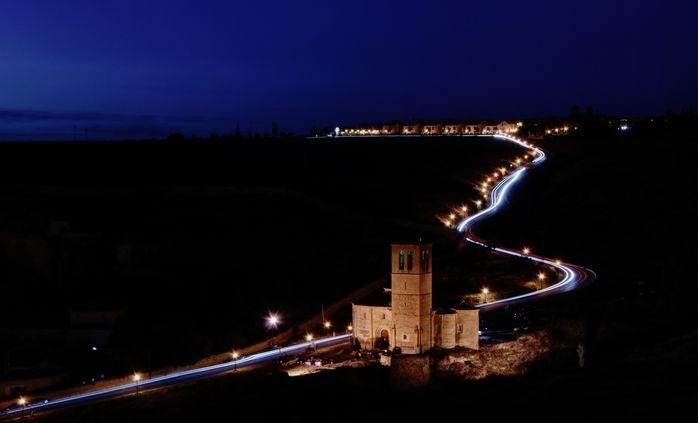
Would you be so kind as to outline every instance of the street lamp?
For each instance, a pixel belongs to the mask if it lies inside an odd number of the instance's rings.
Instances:
[[[232,353],[232,357],[234,365],[234,371],[237,371],[237,361],[239,357],[239,356],[238,352],[234,351]]]
[[[540,291],[542,282],[546,279],[546,275],[542,272],[541,272],[538,274],[539,288],[538,288]]]
[[[353,330],[353,327],[350,323],[347,327],[347,331],[350,332],[354,331]]]
[[[331,322],[329,321],[325,321],[324,325],[325,331],[325,336],[327,336],[328,330],[329,330],[331,326]]]
[[[530,253],[530,249],[528,247],[524,247],[522,251],[524,255],[529,255]]]
[[[484,287],[482,290],[483,295],[484,293],[484,303],[487,303],[487,296],[489,292],[488,288]]]
[[[139,373],[135,373],[133,376],[133,380],[136,382],[137,394],[138,396],[139,392],[139,381],[141,380],[141,376]]]
[[[266,319],[267,323],[267,326],[272,329],[273,333],[272,339],[270,341],[271,345],[269,346],[273,345],[275,336],[276,336],[277,328],[280,322],[280,320],[278,315],[279,314],[270,312]]]
[[[24,417],[25,411],[27,403],[27,402],[26,398],[22,397],[21,396],[18,400],[18,404],[22,407],[22,420]]]

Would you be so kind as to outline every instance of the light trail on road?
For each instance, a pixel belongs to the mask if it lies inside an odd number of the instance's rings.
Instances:
[[[232,361],[215,365],[171,373],[156,377],[84,393],[61,398],[51,399],[50,402],[24,406],[18,406],[1,415],[0,419],[11,416],[15,417],[36,411],[42,411],[63,406],[72,405],[134,393],[145,389],[165,386],[186,381],[191,381],[270,361],[291,354],[303,353],[310,347],[314,349],[320,349],[342,344],[350,341],[352,334],[348,333],[327,338],[309,341],[289,346],[266,351],[248,356]]]
[[[546,160],[546,156],[543,150],[519,139],[504,135],[491,135],[493,138],[515,143],[534,152],[537,156],[529,165],[524,164],[505,177],[494,186],[489,195],[489,202],[486,208],[461,221],[457,226],[458,231],[463,232],[465,241],[493,251],[500,254],[513,256],[551,266],[561,272],[563,276],[558,282],[543,289],[524,294],[480,304],[475,306],[484,312],[491,311],[507,306],[558,293],[570,291],[579,287],[586,281],[592,281],[596,276],[592,270],[575,265],[531,254],[527,254],[513,249],[489,246],[484,240],[477,237],[472,231],[474,225],[495,213],[505,204],[510,188],[523,177],[529,166],[538,166]]]

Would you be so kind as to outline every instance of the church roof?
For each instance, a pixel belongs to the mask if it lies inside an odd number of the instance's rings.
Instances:
[[[368,295],[360,300],[354,303],[358,305],[373,306],[381,306],[385,307],[390,305],[390,291],[380,290],[381,291],[376,291]]]

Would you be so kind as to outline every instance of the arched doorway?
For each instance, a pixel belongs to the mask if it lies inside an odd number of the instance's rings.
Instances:
[[[390,345],[389,340],[389,331],[385,329],[381,330],[380,335],[376,341],[376,343],[375,347],[379,349],[388,349]]]

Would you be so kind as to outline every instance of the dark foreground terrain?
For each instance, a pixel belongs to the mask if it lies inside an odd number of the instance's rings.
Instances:
[[[692,267],[696,253],[694,166],[698,144],[692,128],[661,127],[623,135],[605,134],[553,139],[542,144],[550,153],[548,162],[531,173],[517,187],[505,211],[483,224],[476,232],[503,245],[526,245],[542,255],[557,257],[594,269],[600,278],[589,288],[531,306],[530,315],[542,326],[576,327],[575,345],[554,356],[544,357],[518,376],[466,381],[454,375],[434,372],[430,387],[409,392],[391,391],[387,368],[342,369],[317,375],[291,378],[267,375],[267,370],[175,388],[166,393],[154,393],[45,416],[44,421],[146,421],[182,418],[193,420],[235,418],[250,410],[263,420],[335,420],[339,421],[407,419],[425,411],[430,418],[495,418],[527,415],[546,420],[585,420],[601,416],[646,417],[652,415],[669,417],[688,410],[698,397],[695,382],[698,372],[694,359],[698,350],[698,320],[693,316],[697,291]],[[398,223],[396,232],[429,226],[428,217],[440,212],[438,204],[443,198],[455,203],[469,196],[467,192],[448,197],[449,192],[471,189],[469,177],[451,173],[464,158],[452,153],[457,144],[438,144],[433,147],[449,163],[417,160],[449,174],[435,190],[409,194],[406,189],[383,209],[400,208],[410,220],[408,227]],[[375,239],[374,261],[375,272],[380,275],[386,259],[381,245],[386,239],[359,231],[350,231],[340,239]],[[421,195],[440,197],[440,201],[413,203],[403,200]],[[391,171],[380,191],[384,196],[396,178]],[[384,151],[387,156],[403,150],[392,145]],[[444,231],[442,249],[454,242]],[[354,257],[355,251],[325,257]],[[496,159],[483,160],[485,167],[496,165]],[[583,351],[584,367],[579,366],[579,347]],[[342,204],[339,187],[333,204]],[[434,227],[432,237],[443,229]],[[379,217],[380,222],[396,222]],[[432,209],[420,207],[432,203]]]
[[[481,172],[510,161],[521,150],[507,143],[483,139],[437,139],[389,140],[376,138],[364,140],[293,139],[95,143],[0,144],[0,269],[3,286],[0,328],[16,329],[0,341],[5,360],[3,371],[36,367],[77,371],[76,367],[90,367],[72,376],[78,382],[105,373],[111,375],[193,362],[209,354],[249,345],[268,335],[263,323],[268,310],[279,310],[283,320],[282,329],[319,312],[323,306],[387,273],[390,242],[433,240],[442,259],[455,250],[457,235],[446,230],[435,216],[472,197]],[[53,341],[27,342],[24,332],[33,337],[37,329],[112,329],[108,344],[93,352],[88,341],[66,345]],[[84,311],[118,311],[118,319],[109,327],[71,322],[69,312]],[[350,318],[345,315],[336,324],[342,331]]]

